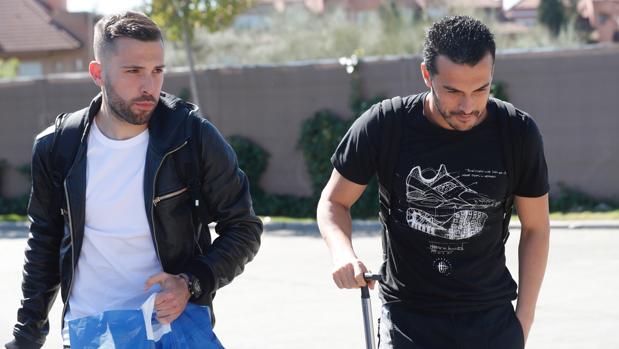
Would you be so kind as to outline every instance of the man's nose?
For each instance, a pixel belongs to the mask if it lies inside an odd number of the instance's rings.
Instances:
[[[155,83],[156,83],[154,77],[153,77],[149,74],[144,74],[142,78],[141,85],[141,93],[144,94],[153,95],[154,91]]]
[[[474,110],[474,105],[473,100],[470,96],[466,96],[461,99],[460,104],[460,110],[466,114],[471,114]]]

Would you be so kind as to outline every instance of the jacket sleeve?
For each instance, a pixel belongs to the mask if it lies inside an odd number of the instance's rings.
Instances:
[[[201,164],[202,197],[208,206],[209,218],[216,223],[215,230],[218,236],[207,250],[204,256],[197,257],[190,262],[187,271],[199,278],[205,295],[210,295],[218,289],[228,284],[244,270],[244,266],[253,259],[259,249],[261,236],[263,228],[261,220],[253,212],[248,180],[245,174],[239,169],[236,156],[233,150],[214,126],[202,119],[201,128]]]
[[[49,153],[49,144],[52,134],[37,137],[33,147],[32,168],[32,185],[28,209],[28,215],[30,222],[30,231],[25,252],[22,288],[23,297],[17,316],[17,323],[14,328],[13,334],[18,342],[25,343],[31,342],[32,346],[19,346],[30,347],[42,346],[49,331],[48,314],[53,304],[60,285],[59,264],[59,251],[63,228],[63,219],[59,209],[55,210],[51,207],[59,207],[52,200],[54,187],[52,181]]]

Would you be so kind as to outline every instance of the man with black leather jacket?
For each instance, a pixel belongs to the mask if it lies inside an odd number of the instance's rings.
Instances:
[[[31,223],[25,256],[22,287],[23,298],[14,332],[15,339],[6,348],[41,348],[49,331],[48,314],[60,286],[63,303],[63,340],[65,347],[70,346],[67,321],[113,309],[136,308],[153,293],[157,292],[155,307],[161,323],[170,323],[180,315],[188,302],[210,306],[216,290],[232,281],[259,250],[262,224],[253,212],[248,180],[237,164],[235,153],[215,128],[200,116],[196,107],[161,91],[163,82],[164,58],[162,37],[158,27],[145,15],[133,12],[103,17],[96,25],[94,45],[95,59],[89,66],[90,75],[101,91],[86,109],[66,115],[37,137],[33,148],[32,171],[32,189],[28,212]],[[217,238],[211,243],[207,225],[216,221]],[[71,133],[80,135],[71,140]]]

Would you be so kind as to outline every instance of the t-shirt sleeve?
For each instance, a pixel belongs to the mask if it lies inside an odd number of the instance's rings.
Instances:
[[[378,121],[380,110],[379,105],[374,105],[356,120],[347,132],[331,157],[331,161],[334,167],[342,176],[351,181],[361,185],[367,185],[376,172],[377,168],[380,137],[380,129]]]
[[[532,118],[527,117],[524,138],[522,161],[521,175],[514,192],[515,195],[525,197],[539,197],[549,192],[548,175],[548,171],[544,153],[542,136],[536,124]]]

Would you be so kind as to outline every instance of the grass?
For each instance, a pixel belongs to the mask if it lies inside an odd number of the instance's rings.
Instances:
[[[0,214],[0,222],[24,222],[28,220],[27,218],[28,217],[24,215],[12,214]]]

